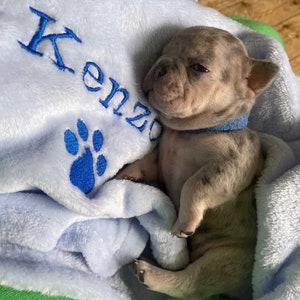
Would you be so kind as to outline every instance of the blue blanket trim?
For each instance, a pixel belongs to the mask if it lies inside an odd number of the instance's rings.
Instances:
[[[186,133],[195,134],[207,132],[224,132],[229,131],[238,130],[242,129],[246,127],[248,123],[248,120],[250,113],[246,113],[240,117],[215,126],[210,127],[206,128],[202,128],[193,130],[185,130],[182,132]]]

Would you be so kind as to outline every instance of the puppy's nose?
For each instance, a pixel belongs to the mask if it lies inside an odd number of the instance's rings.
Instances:
[[[164,76],[167,72],[166,67],[162,65],[160,65],[156,67],[154,71],[154,79],[157,80],[159,78]]]

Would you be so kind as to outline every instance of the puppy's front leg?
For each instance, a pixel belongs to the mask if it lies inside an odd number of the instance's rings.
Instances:
[[[240,170],[230,161],[214,161],[205,165],[185,182],[181,191],[179,212],[178,214],[178,218],[172,229],[172,233],[178,237],[185,238],[193,234],[202,221],[205,211],[209,208],[213,208],[222,204],[227,201],[234,199],[245,186],[250,183],[247,172]]]
[[[159,175],[158,174],[158,150],[156,147],[154,150],[141,159],[136,161],[132,163],[127,166],[117,174],[115,178],[118,179],[126,179],[134,181],[138,181],[149,182],[153,181],[158,180]]]

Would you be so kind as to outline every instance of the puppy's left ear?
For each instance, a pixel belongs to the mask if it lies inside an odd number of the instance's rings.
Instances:
[[[256,96],[274,80],[279,70],[279,68],[275,63],[267,61],[257,60],[251,59],[250,62],[250,71],[247,77],[248,85],[249,88],[254,92]]]

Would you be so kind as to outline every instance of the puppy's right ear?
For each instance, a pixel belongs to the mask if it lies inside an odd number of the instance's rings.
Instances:
[[[279,68],[275,63],[267,61],[257,60],[251,59],[250,62],[250,70],[248,76],[247,74],[248,87],[254,92],[256,96],[260,93],[273,81],[278,73],[279,69]]]

